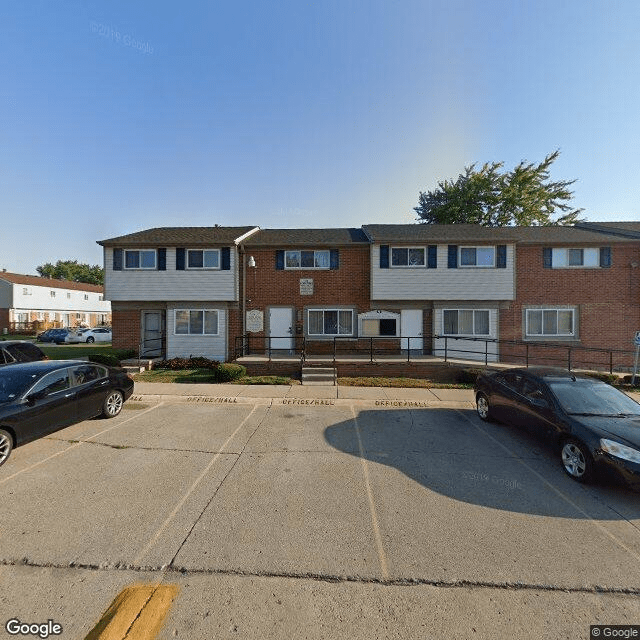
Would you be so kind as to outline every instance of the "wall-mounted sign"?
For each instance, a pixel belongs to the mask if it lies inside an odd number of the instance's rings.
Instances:
[[[300,278],[300,295],[313,295],[314,291],[314,282],[312,278]]]
[[[264,327],[264,315],[263,311],[259,310],[251,310],[246,313],[246,332],[262,332]]]

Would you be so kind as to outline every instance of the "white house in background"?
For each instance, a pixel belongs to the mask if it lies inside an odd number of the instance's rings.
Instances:
[[[10,330],[31,328],[35,322],[38,328],[56,327],[95,326],[111,323],[111,303],[104,299],[103,287],[84,283],[12,273],[2,270],[0,274],[0,333],[6,333]]]
[[[499,355],[497,344],[486,341],[500,338],[499,321],[501,306],[515,299],[515,244],[518,238],[512,228],[490,228],[464,224],[448,225],[383,225],[362,226],[371,242],[371,304],[391,317],[395,313],[400,323],[400,337],[407,337],[410,350],[420,350],[432,348],[434,354],[444,354],[445,342],[449,356],[471,359],[484,359],[487,348],[487,360],[496,361]],[[431,345],[423,344],[422,335],[438,336]],[[477,343],[467,338],[478,338]]]

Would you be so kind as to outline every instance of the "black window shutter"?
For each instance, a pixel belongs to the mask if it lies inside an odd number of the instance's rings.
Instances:
[[[611,247],[600,247],[600,267],[607,268],[611,267],[612,264]]]
[[[123,250],[121,249],[117,248],[113,250],[113,271],[118,270],[118,271],[123,269]]]
[[[166,248],[158,248],[157,253],[157,270],[166,270]]]
[[[185,248],[176,248],[176,270],[185,270]]]
[[[284,270],[284,250],[276,250],[275,255],[275,269],[278,270]]]
[[[389,268],[389,245],[380,245],[380,268]]]
[[[221,247],[221,270],[230,270],[230,247]]]
[[[330,250],[330,268],[331,270],[335,270],[339,269],[339,250],[337,249],[334,249]]]
[[[546,268],[552,268],[552,249],[547,247],[546,247],[544,248],[543,249],[543,267]]]
[[[428,265],[427,263],[428,268],[433,268],[433,269],[437,268],[437,245],[429,245],[428,248]]]
[[[448,245],[448,268],[457,268],[458,264],[457,265],[458,259],[458,245]]]
[[[496,268],[506,268],[507,254],[506,245],[497,245],[497,253]]]

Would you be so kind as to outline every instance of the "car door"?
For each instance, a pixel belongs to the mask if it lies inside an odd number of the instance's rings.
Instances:
[[[33,386],[21,403],[21,410],[16,419],[15,427],[19,444],[38,438],[76,422],[77,410],[75,391],[71,387],[68,367],[48,373]]]
[[[514,406],[513,412],[514,416],[514,422],[536,436],[544,436],[553,428],[554,418],[553,405],[545,386],[537,380],[524,376],[518,399]]]
[[[512,423],[514,420],[514,407],[518,400],[520,388],[522,383],[522,374],[515,372],[503,372],[495,376],[495,382],[491,399],[490,399],[493,415],[499,420],[506,423]]]
[[[100,413],[109,388],[110,382],[107,369],[98,365],[90,364],[85,364],[81,365],[77,365],[71,368],[71,378],[77,399],[77,420],[80,421],[94,417]]]

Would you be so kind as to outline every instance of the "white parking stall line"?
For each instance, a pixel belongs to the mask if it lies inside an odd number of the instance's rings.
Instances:
[[[140,413],[99,432],[85,439],[71,445],[65,449],[49,456],[46,458],[8,476],[0,481],[0,486],[13,478],[37,467],[56,457],[61,455],[86,443],[97,437],[114,429],[122,426],[163,405],[162,402],[145,410]]]

